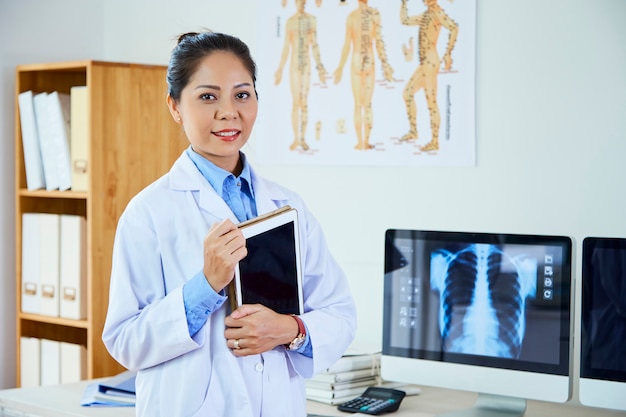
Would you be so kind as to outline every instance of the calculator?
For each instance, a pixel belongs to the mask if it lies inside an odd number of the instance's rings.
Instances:
[[[375,387],[369,387],[364,393],[357,397],[342,404],[338,405],[338,410],[346,412],[376,415],[384,413],[397,411],[403,398],[407,394],[403,391],[389,388]]]

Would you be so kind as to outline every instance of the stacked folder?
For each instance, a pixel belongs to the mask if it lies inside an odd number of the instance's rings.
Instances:
[[[87,267],[85,254],[86,248],[86,218],[77,215],[44,213],[24,213],[22,217],[22,285],[21,308],[22,312],[78,320],[85,319],[87,315],[86,292]],[[24,387],[75,382],[85,379],[87,375],[86,358],[86,346],[52,340],[29,337],[20,337],[20,364],[21,386]]]
[[[86,357],[87,353],[85,346],[71,343],[21,336],[20,341],[20,387],[31,387],[47,385],[54,385],[77,382],[85,379],[87,375]]]
[[[64,191],[70,189],[77,191],[87,191],[87,184],[88,104],[88,91],[86,86],[71,87],[70,94],[55,91],[34,93],[32,90],[19,93],[18,100],[27,190],[45,189],[49,191],[56,190]]]
[[[333,405],[340,404],[353,398],[364,392],[367,387],[376,385],[380,383],[380,352],[374,353],[349,353],[341,357],[338,361],[325,371],[315,375],[310,379],[306,381],[306,391],[307,399],[321,402]]]
[[[66,214],[40,213],[24,213],[22,217],[22,291],[21,308],[22,312],[78,320],[85,319],[87,315],[86,295],[87,274],[86,255],[86,219],[82,216]]]
[[[125,371],[115,376],[98,382],[91,383],[87,386],[83,394],[81,401],[81,405],[90,407],[99,406],[134,406],[136,402],[136,394],[135,385],[136,371]]]

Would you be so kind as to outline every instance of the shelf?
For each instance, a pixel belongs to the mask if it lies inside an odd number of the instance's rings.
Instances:
[[[22,320],[45,323],[62,326],[71,327],[81,328],[88,329],[88,320],[75,320],[63,318],[41,315],[20,312],[17,319]]]
[[[114,375],[124,370],[109,354],[101,340],[102,330],[106,317],[113,245],[118,220],[130,199],[145,187],[167,172],[188,144],[178,125],[172,119],[166,104],[167,86],[165,81],[167,68],[163,66],[85,60],[68,62],[20,65],[16,67],[15,122],[15,140],[16,266],[16,314],[17,364],[21,361],[20,337],[32,337],[80,344],[87,348],[86,377],[90,379]],[[82,321],[21,312],[22,280],[22,217],[23,213],[44,213],[81,215],[86,218],[86,254],[87,282],[85,294],[87,317]],[[24,91],[70,93],[72,86],[87,86],[87,106],[88,192],[33,190],[27,189],[18,101],[18,95]],[[18,367],[17,384],[21,381]]]
[[[18,196],[22,197],[43,198],[75,199],[88,199],[88,192],[60,191],[34,190],[20,189],[18,192]]]
[[[39,316],[32,319],[23,318],[18,320],[21,329],[20,334],[21,337],[32,337],[42,339],[46,339],[83,345],[88,347],[88,329],[86,324],[85,327],[70,326],[60,323],[53,323],[46,321],[39,320]]]

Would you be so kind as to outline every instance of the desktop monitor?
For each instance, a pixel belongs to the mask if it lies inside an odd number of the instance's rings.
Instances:
[[[579,398],[582,405],[622,410],[626,410],[626,255],[626,238],[606,238],[588,237],[583,240],[581,314],[581,346],[579,392]]]
[[[474,407],[450,415],[524,415],[527,399],[566,403],[571,394],[570,361],[571,309],[571,241],[569,237],[409,230],[386,230],[385,241],[383,339],[381,371],[384,380],[403,382],[477,392],[479,396]]]

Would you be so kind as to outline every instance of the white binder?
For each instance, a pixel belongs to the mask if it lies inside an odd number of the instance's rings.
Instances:
[[[20,388],[40,386],[40,339],[22,336],[20,339]]]
[[[36,122],[32,91],[27,91],[19,94],[18,98],[22,143],[26,176],[27,190],[33,190],[45,188],[45,179],[42,162],[39,138]]]
[[[78,382],[87,378],[87,354],[86,347],[82,345],[65,342],[60,342],[60,352],[61,356],[60,365],[61,370],[60,377],[60,383],[62,384]]]
[[[61,93],[54,91],[47,96],[48,101],[49,123],[50,136],[52,143],[51,149],[56,166],[58,185],[60,191],[71,189],[71,173],[70,150],[70,116],[71,112],[70,105],[70,98],[69,94]]]
[[[75,86],[71,88],[70,97],[71,124],[70,137],[70,151],[72,184],[71,189],[74,191],[88,191],[88,177],[89,163],[88,159],[89,131],[89,113],[88,90],[88,86]]]
[[[50,191],[58,189],[59,187],[54,149],[54,141],[50,127],[50,117],[49,117],[47,93],[43,92],[35,95],[33,99],[37,127],[40,144],[41,155],[45,179],[46,190]]]
[[[21,280],[22,284],[21,293],[21,308],[22,312],[27,313],[40,314],[41,310],[41,290],[40,267],[40,218],[39,213],[23,213],[22,218],[22,267]]]
[[[40,213],[40,243],[41,247],[40,256],[40,266],[41,288],[40,294],[41,314],[45,315],[59,317],[59,245],[60,217],[58,214]]]
[[[79,320],[87,317],[87,310],[85,293],[87,282],[86,249],[86,218],[76,215],[62,214],[60,220],[60,273],[59,277],[60,285],[59,303],[60,307],[60,317]]]
[[[41,339],[41,385],[58,385],[60,382],[60,342],[46,339]]]

